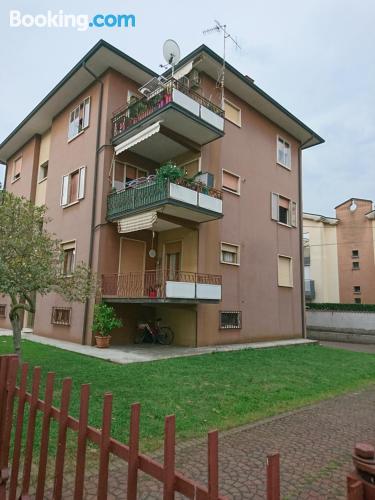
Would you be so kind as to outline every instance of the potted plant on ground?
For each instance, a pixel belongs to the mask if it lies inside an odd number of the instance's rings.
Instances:
[[[94,310],[94,316],[93,321],[92,330],[95,335],[96,345],[99,348],[108,348],[111,337],[110,333],[116,328],[120,328],[123,324],[121,320],[117,317],[114,308],[104,303],[100,303],[95,305]]]

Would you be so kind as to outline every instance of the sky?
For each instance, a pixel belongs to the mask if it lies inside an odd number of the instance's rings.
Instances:
[[[222,37],[215,33],[205,36],[202,31],[213,26],[215,18],[225,24],[242,48],[238,50],[228,44],[227,59],[236,68],[255,79],[255,83],[325,139],[325,144],[306,150],[303,154],[303,194],[305,211],[332,216],[336,205],[351,197],[375,199],[375,178],[374,174],[375,148],[375,69],[373,52],[375,45],[375,1],[317,0],[308,3],[297,0],[228,1],[212,0],[181,2],[142,0],[133,1],[63,0],[0,0],[0,60],[2,64],[2,75],[0,79],[0,140],[1,142],[101,37],[155,71],[161,71],[158,64],[163,63],[162,46],[165,39],[172,38],[179,42],[183,57],[203,42],[222,56]],[[136,27],[131,29],[107,28],[78,31],[73,28],[29,28],[9,26],[9,10],[18,10],[23,14],[44,14],[49,10],[57,13],[61,8],[65,14],[133,14],[136,18]],[[0,182],[4,173],[0,164]]]

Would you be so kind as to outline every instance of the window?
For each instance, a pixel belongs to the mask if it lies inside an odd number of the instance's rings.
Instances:
[[[13,166],[13,176],[12,180],[13,182],[17,180],[21,177],[22,161],[22,156],[21,156],[14,161]]]
[[[359,258],[359,250],[352,250],[352,258]]]
[[[230,244],[226,243],[221,243],[221,263],[235,265],[239,265],[240,261],[240,247],[237,245]]]
[[[72,309],[68,307],[53,307],[52,309],[51,322],[52,324],[69,326],[71,323],[71,315]]]
[[[75,265],[75,262],[76,244],[74,240],[73,242],[63,243],[61,245],[63,252],[63,275],[65,276],[69,276],[73,274]]]
[[[6,316],[6,305],[4,304],[0,304],[0,318],[5,318]]]
[[[124,189],[125,183],[137,179],[148,176],[148,172],[140,168],[136,167],[117,161],[116,161],[113,168],[112,185],[116,190]]]
[[[355,298],[354,301],[354,303],[359,304],[363,303],[362,302],[361,298]]]
[[[360,269],[360,266],[358,261],[353,261],[352,264],[352,268],[353,270],[357,270]]]
[[[89,124],[90,104],[90,97],[88,97],[83,101],[70,113],[68,135],[68,139],[71,140],[79,134],[86,128],[87,128]]]
[[[361,287],[359,286],[353,286],[353,293],[358,294],[362,293],[361,292]]]
[[[279,255],[278,258],[278,285],[282,287],[293,287],[293,282],[292,261],[292,257]]]
[[[39,166],[39,181],[40,182],[46,179],[48,174],[48,161]]]
[[[272,219],[280,223],[293,227],[297,227],[297,204],[294,202],[276,193],[271,193],[271,215]]]
[[[224,170],[222,172],[222,186],[224,190],[228,191],[233,193],[240,194],[240,177],[237,175],[228,171]]]
[[[242,327],[242,312],[240,311],[220,311],[220,329],[241,329]]]
[[[224,102],[224,108],[225,118],[240,127],[241,125],[241,109],[232,103],[225,99]]]
[[[85,177],[86,167],[82,167],[67,175],[63,176],[62,181],[61,202],[61,206],[66,206],[76,202],[84,198],[85,192]]]
[[[277,163],[289,169],[291,169],[291,147],[289,143],[282,138],[281,137],[277,137]]]

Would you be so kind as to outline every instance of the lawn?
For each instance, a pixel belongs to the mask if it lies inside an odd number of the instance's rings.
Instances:
[[[345,392],[362,388],[375,383],[375,355],[330,349],[316,345],[220,353],[135,364],[119,365],[24,340],[23,345],[23,358],[33,366],[42,366],[44,376],[49,371],[55,371],[57,375],[56,386],[60,387],[63,378],[72,376],[74,390],[70,410],[73,417],[78,415],[79,384],[91,382],[90,424],[100,428],[101,414],[101,394],[112,390],[114,397],[112,435],[121,440],[127,440],[129,417],[129,407],[132,402],[142,403],[141,424],[141,447],[143,451],[158,448],[162,442],[164,415],[176,413],[177,440],[202,436],[210,429],[216,428],[223,430],[267,417]],[[0,337],[0,354],[11,352],[11,337]],[[56,392],[56,404],[60,392]]]

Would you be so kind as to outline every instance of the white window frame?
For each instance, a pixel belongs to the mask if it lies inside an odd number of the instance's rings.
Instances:
[[[240,175],[239,175],[234,172],[227,169],[222,169],[222,177],[221,182],[222,190],[235,195],[240,196],[241,192],[241,179]],[[237,178],[238,184],[238,191],[234,191],[224,186],[224,173],[228,173],[228,174],[233,176]]]
[[[124,162],[120,160],[114,160],[112,171],[112,188],[114,188],[116,163],[121,164],[124,166],[124,175],[125,173],[124,179],[126,179],[126,171],[127,167],[135,168],[137,172],[136,176],[138,176],[138,172],[141,171],[145,173],[147,178],[150,174],[148,169],[132,164],[128,162]],[[123,182],[125,185],[125,180]],[[139,178],[141,177],[136,177]]]
[[[297,210],[298,208],[297,203],[289,198],[278,193],[272,192],[271,195],[271,219],[276,221],[279,224],[286,227],[294,228],[298,228],[298,214]],[[284,199],[289,201],[288,216],[288,222],[287,224],[280,222],[279,217],[280,198],[284,198]]]
[[[220,263],[223,264],[240,267],[240,245],[238,244],[230,243],[225,241],[221,241],[220,244]],[[228,262],[223,260],[222,255],[222,251],[223,253],[222,246],[225,245],[231,246],[237,248],[237,262]]]
[[[80,202],[85,197],[86,171],[86,166],[82,166],[61,177],[62,179],[61,189],[60,206],[65,208]],[[70,184],[71,180],[71,176],[78,172],[78,180],[77,199],[73,201],[69,200]]]
[[[68,143],[74,139],[84,132],[89,126],[90,119],[91,103],[91,98],[92,97],[88,96],[82,100],[69,114],[68,131]],[[78,119],[79,121],[79,111],[82,104],[84,112],[83,117],[83,125],[80,129],[79,124],[78,120],[78,125],[77,131],[74,135],[70,135],[71,133],[71,124],[74,123],[74,117],[72,121],[72,117],[78,110]],[[88,112],[86,112],[86,103],[88,103]]]
[[[242,112],[241,108],[228,99],[226,97],[224,100],[224,118],[231,123],[235,124],[236,126],[241,128],[242,126]],[[236,122],[225,116],[225,103],[227,103],[238,111],[239,111],[239,123]]]
[[[278,286],[284,288],[293,288],[294,286],[293,267],[293,258],[290,256],[282,254],[278,254],[277,257],[277,264],[278,282]],[[282,284],[280,284],[279,268],[279,264],[280,258],[290,259],[289,260],[290,264],[289,265],[290,283],[292,283],[288,285]]]
[[[49,162],[48,160],[39,165],[38,174],[38,183],[41,183],[47,180],[48,176],[48,168],[47,171],[47,175],[45,177],[41,177],[42,167],[44,168],[46,165],[46,163],[49,168]]]
[[[21,179],[22,174],[23,156],[22,154],[18,156],[13,160],[13,163],[12,176],[11,183],[13,183]],[[18,161],[21,160],[21,166],[20,171],[18,177],[15,177],[16,162]]]
[[[289,141],[288,141],[283,137],[279,135],[277,135],[276,140],[276,160],[277,164],[285,168],[290,171],[291,171],[292,167],[292,147]],[[279,160],[279,142],[282,141],[284,145],[284,158],[285,156],[285,144],[288,144],[289,150],[289,164],[287,164]]]

